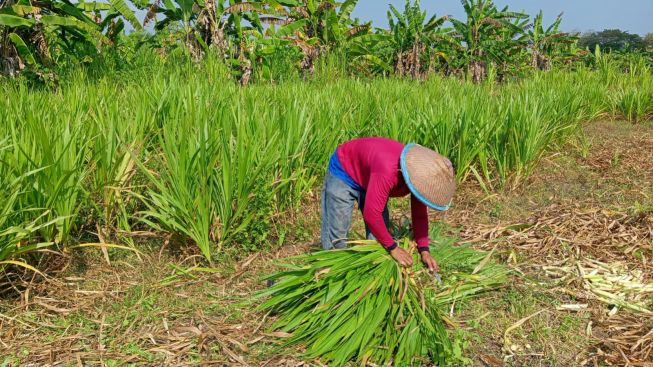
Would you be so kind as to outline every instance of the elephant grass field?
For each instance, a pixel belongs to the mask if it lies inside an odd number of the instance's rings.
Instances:
[[[585,158],[592,147],[585,130],[610,119],[623,126],[647,124],[653,114],[653,75],[646,64],[624,70],[610,65],[538,72],[516,81],[475,83],[457,78],[433,75],[423,80],[348,77],[322,64],[310,78],[256,84],[243,87],[235,83],[223,63],[210,57],[193,64],[147,60],[132,69],[97,74],[82,70],[65,74],[56,88],[35,85],[23,78],[0,80],[0,264],[4,274],[2,294],[9,298],[21,293],[21,307],[1,306],[1,318],[10,323],[21,319],[20,315],[6,316],[18,310],[27,312],[30,300],[23,290],[31,288],[37,274],[50,282],[58,282],[56,273],[63,272],[57,258],[73,259],[100,251],[108,266],[123,257],[121,268],[145,267],[135,259],[147,258],[176,243],[197,264],[189,268],[181,263],[165,263],[168,276],[155,279],[154,294],[139,286],[134,302],[115,309],[119,314],[165,294],[163,286],[189,287],[219,271],[234,270],[219,281],[227,286],[244,275],[259,256],[271,253],[299,238],[316,240],[317,226],[300,224],[315,211],[315,194],[325,171],[329,156],[340,142],[360,136],[385,136],[404,142],[416,142],[435,149],[452,160],[459,185],[487,198],[524,189],[543,164],[564,149]],[[279,330],[253,338],[263,328],[267,315],[250,330],[253,339],[246,342],[233,339],[227,326],[218,331],[199,328],[171,332],[172,316],[138,321],[113,321],[102,313],[71,321],[19,321],[33,327],[57,330],[99,319],[99,355],[102,364],[176,365],[180,360],[201,364],[206,332],[216,340],[221,358],[215,365],[250,365],[270,351],[251,351],[262,338],[289,336]],[[157,357],[163,343],[159,337],[133,339],[114,350],[109,341],[102,342],[105,320],[122,339],[142,323],[162,325],[168,338],[190,336],[196,344],[181,349],[165,344],[177,357]],[[475,317],[454,333],[453,365],[474,363],[465,355],[470,348],[467,331],[493,311],[506,318],[506,310],[487,309],[482,312],[470,304],[457,305],[454,300],[438,313],[453,315],[455,307],[463,307]],[[513,319],[503,333],[503,351],[512,357],[498,361],[482,348],[475,348],[474,364],[494,366],[529,353],[510,341],[514,331],[542,312],[526,308],[524,318]],[[481,243],[490,255],[473,255],[483,262],[471,274],[482,268],[502,237],[521,233],[528,242],[527,230],[540,228],[537,224],[521,222],[495,231],[469,234],[467,243]],[[11,332],[0,332],[9,365],[21,365],[34,350],[13,349],[5,344]],[[69,315],[45,292],[35,298],[56,314]],[[78,364],[92,352],[81,347],[68,362]],[[507,263],[516,263],[521,256],[512,250],[502,253]],[[214,309],[193,303],[186,310],[202,310],[202,319]],[[242,303],[224,306],[232,314],[245,312]],[[51,357],[39,356],[34,365],[55,364]],[[164,315],[153,300],[146,313]],[[95,325],[78,335],[97,335]],[[290,359],[277,359],[277,365],[291,365]],[[607,160],[619,167],[618,153]],[[55,330],[49,343],[56,343],[60,335]],[[78,282],[77,276],[66,276],[65,282]],[[84,292],[111,293],[111,288]],[[303,344],[301,338],[294,337],[291,344]],[[498,297],[517,297],[509,291]],[[142,345],[153,341],[149,350]],[[201,288],[208,294],[217,290]]]
[[[208,62],[201,67],[160,70],[144,69],[137,72],[94,79],[84,74],[75,75],[56,91],[31,89],[21,80],[1,84],[0,193],[2,200],[0,261],[15,260],[29,251],[49,245],[64,247],[82,242],[110,242],[131,231],[143,229],[166,230],[191,239],[210,262],[218,251],[229,248],[252,250],[271,228],[270,218],[296,206],[322,176],[328,156],[339,142],[358,136],[387,136],[400,141],[412,141],[433,147],[453,161],[458,181],[475,181],[487,191],[520,185],[532,172],[543,155],[577,137],[582,126],[596,119],[613,117],[636,121],[652,114],[653,82],[649,70],[636,74],[584,70],[537,74],[525,80],[498,85],[476,85],[456,79],[436,77],[420,82],[391,79],[370,80],[317,78],[313,80],[241,88],[230,82],[219,64]]]

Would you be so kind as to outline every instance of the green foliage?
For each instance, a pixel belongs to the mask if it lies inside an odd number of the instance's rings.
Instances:
[[[25,19],[20,17],[16,15],[8,14],[0,14],[0,25],[7,27],[17,28],[18,27],[29,27],[34,25],[34,21],[30,19]]]
[[[444,306],[457,302],[502,285],[506,280],[506,269],[491,263],[475,270],[487,255],[467,248],[455,248],[450,240],[442,238],[431,250],[443,266],[444,284],[439,287],[433,277],[424,270],[419,262],[418,255],[414,254],[415,266],[411,269],[402,269],[382,247],[372,241],[366,241],[347,250],[325,251],[300,256],[289,260],[300,265],[287,265],[288,269],[266,278],[276,281],[275,285],[259,293],[259,297],[271,296],[260,305],[260,309],[274,311],[280,315],[271,328],[293,334],[282,344],[288,346],[300,344],[306,347],[305,358],[319,358],[330,365],[339,366],[353,360],[358,363],[391,364],[403,366],[418,365],[429,359],[441,366],[449,359],[461,360],[461,351],[453,347],[445,328]],[[409,241],[403,241],[403,246],[409,249]]]
[[[90,61],[97,57],[106,46],[114,45],[124,28],[124,18],[137,30],[143,29],[133,12],[124,0],[116,0],[109,3],[83,3],[75,4],[59,0],[50,0],[34,3],[24,0],[19,0],[9,6],[0,9],[0,39],[9,38],[13,44],[0,46],[0,65],[6,65],[0,69],[0,73],[12,75],[25,69],[33,73],[46,82],[53,65],[63,66],[69,63],[77,64]]]
[[[628,89],[615,92],[612,96],[612,104],[615,108],[614,114],[634,123],[640,122],[653,114],[653,92],[652,88],[647,88],[643,89],[637,88]]]
[[[6,165],[11,177],[19,178],[22,191],[18,201],[18,208],[30,208],[46,210],[39,223],[50,222],[58,217],[65,218],[53,226],[40,227],[39,233],[42,239],[48,242],[65,242],[75,227],[75,217],[79,210],[79,201],[83,193],[82,184],[88,169],[85,165],[85,158],[88,153],[86,139],[79,125],[74,123],[70,125],[64,120],[53,121],[36,119],[32,111],[13,110],[20,122],[8,126],[7,136],[11,145],[4,151],[2,162]],[[33,174],[24,175],[27,171]]]
[[[23,40],[18,34],[14,33],[10,33],[9,38],[16,48],[19,55],[26,61],[28,65],[32,66],[36,64],[36,62],[31,52],[28,47]]]
[[[644,36],[643,41],[645,46],[649,51],[653,51],[653,32],[649,32],[651,33],[648,33]]]
[[[136,17],[134,12],[128,7],[127,3],[123,0],[111,0],[110,2],[111,6],[110,10],[114,11],[114,14],[123,16],[132,26],[136,31],[142,31],[143,27]]]
[[[279,85],[254,85],[242,89],[230,81],[228,71],[218,57],[210,57],[197,66],[183,59],[167,60],[150,53],[134,54],[131,68],[116,69],[110,77],[103,77],[102,64],[89,64],[85,71],[61,75],[64,81],[57,90],[31,88],[23,78],[0,83],[0,139],[4,148],[0,152],[0,170],[6,177],[6,197],[16,215],[2,228],[34,226],[22,239],[27,243],[56,242],[65,246],[97,233],[101,240],[130,243],[125,233],[153,228],[175,233],[199,245],[207,258],[215,258],[217,248],[254,249],[269,239],[277,214],[297,209],[321,179],[330,153],[341,141],[360,136],[382,136],[432,147],[453,160],[458,180],[476,180],[488,190],[521,184],[529,176],[542,156],[575,134],[583,122],[607,116],[644,119],[651,114],[649,70],[642,60],[632,59],[625,75],[612,61],[613,55],[605,56],[605,73],[583,68],[575,72],[542,73],[516,83],[478,85],[452,78],[432,77],[420,83],[397,79],[373,80],[335,78],[326,64],[314,81],[290,80]],[[331,62],[342,72],[339,58]],[[12,200],[12,191],[21,193]]]
[[[40,220],[48,213],[41,210],[30,210],[27,208],[21,208],[20,197],[23,193],[20,191],[22,182],[20,182],[28,176],[34,174],[34,172],[28,172],[21,176],[13,178],[7,167],[0,168],[2,189],[0,192],[0,206],[0,269],[5,265],[1,262],[18,258],[22,255],[39,249],[51,245],[51,242],[40,242],[34,241],[35,235],[41,229],[52,226],[58,222],[61,218],[56,218],[49,222]],[[4,150],[9,148],[4,146],[0,149]]]
[[[586,53],[576,46],[577,37],[560,32],[561,17],[548,27],[543,27],[541,11],[530,25],[526,14],[498,8],[491,0],[466,0],[462,2],[467,19],[431,16],[421,9],[419,0],[407,0],[402,13],[391,4],[388,13],[389,29],[372,29],[371,23],[362,24],[351,16],[358,0],[339,2],[331,0],[277,1],[273,0],[231,1],[197,0],[131,1],[134,6],[147,12],[142,25],[125,0],[113,0],[108,3],[93,2],[73,4],[60,0],[50,0],[34,5],[23,0],[17,3],[0,11],[0,32],[12,33],[13,46],[0,50],[0,59],[5,59],[4,73],[14,75],[25,68],[41,79],[54,79],[52,73],[72,64],[91,64],[100,58],[117,57],[115,64],[129,63],[128,55],[141,48],[148,48],[171,60],[181,58],[198,61],[206,57],[217,57],[231,69],[233,77],[245,86],[253,81],[276,81],[292,79],[299,74],[313,74],[320,59],[335,53],[344,57],[348,73],[366,76],[377,74],[424,78],[437,72],[468,77],[476,82],[503,80],[525,74],[531,66],[547,71],[553,64],[570,65]],[[154,34],[139,33],[140,42],[125,42],[130,37],[124,34],[125,24],[129,23],[136,31],[142,31],[150,22],[154,22]]]
[[[541,70],[547,70],[551,68],[551,64],[554,58],[574,57],[573,48],[568,47],[574,45],[578,38],[574,36],[558,31],[562,20],[562,13],[556,19],[549,27],[545,28],[543,24],[543,14],[541,10],[534,20],[532,28],[528,30],[527,35],[531,53],[531,65]]]
[[[626,51],[639,50],[645,47],[644,41],[643,41],[641,36],[617,29],[607,29],[600,32],[594,32],[583,34],[580,38],[578,46],[592,50],[598,46],[607,51]]]
[[[306,0],[289,7],[289,15],[293,20],[289,25],[297,24],[299,27],[291,27],[292,31],[286,34],[291,34],[297,31],[301,32],[301,38],[308,39],[315,38],[322,47],[333,48],[343,44],[352,36],[360,31],[351,32],[351,30],[359,25],[350,18],[352,12],[359,0],[347,0],[341,3],[331,0]]]
[[[493,2],[488,0],[463,0],[463,6],[467,17],[466,21],[451,19],[452,24],[457,34],[461,39],[465,46],[461,56],[467,75],[476,82],[483,81],[488,74],[488,68],[491,62],[505,70],[509,65],[518,64],[523,44],[523,33],[527,23],[528,15],[521,13],[509,11],[507,7],[499,10]]]
[[[425,308],[421,303],[421,291],[411,276],[401,270],[379,245],[355,246],[350,250],[317,253],[304,256],[294,260],[309,263],[269,277],[279,282],[260,294],[273,296],[261,305],[262,310],[272,309],[281,315],[272,328],[294,333],[283,345],[287,346],[301,344],[306,346],[305,358],[319,358],[330,365],[340,366],[353,359],[360,363],[368,362],[386,364],[392,361],[398,365],[411,365],[431,353],[433,361],[443,362],[449,342],[439,310],[429,304]]]
[[[277,214],[274,199],[269,190],[269,185],[265,181],[252,190],[247,207],[253,217],[251,221],[247,224],[246,229],[235,234],[232,237],[231,243],[246,251],[261,251],[263,246],[271,242],[270,235],[274,225],[274,218]]]

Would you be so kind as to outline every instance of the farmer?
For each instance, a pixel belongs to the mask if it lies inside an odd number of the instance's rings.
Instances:
[[[454,171],[451,163],[448,159],[429,149],[416,144],[405,145],[391,139],[376,137],[354,139],[339,146],[331,157],[322,192],[322,217],[321,240],[324,250],[346,248],[346,241],[351,224],[354,205],[356,201],[363,215],[368,239],[376,239],[401,266],[412,266],[412,257],[405,250],[399,247],[389,232],[389,216],[387,204],[390,197],[401,197],[411,194],[412,230],[423,262],[431,270],[438,270],[438,264],[429,252],[428,221],[427,207],[440,211],[448,210],[455,188]]]

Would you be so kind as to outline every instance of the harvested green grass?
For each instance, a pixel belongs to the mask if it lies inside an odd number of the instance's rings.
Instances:
[[[278,282],[273,286],[259,293],[259,297],[271,296],[259,307],[263,310],[272,310],[280,316],[271,328],[291,334],[283,346],[304,346],[304,358],[318,358],[329,365],[340,366],[352,360],[361,363],[405,366],[419,364],[429,360],[442,365],[455,352],[445,326],[454,324],[444,313],[451,302],[458,302],[501,285],[506,281],[507,269],[489,261],[489,254],[481,253],[466,247],[454,247],[450,241],[441,241],[431,249],[442,268],[444,284],[439,285],[436,280],[420,263],[418,254],[414,254],[416,264],[410,269],[402,269],[381,246],[368,241],[346,250],[324,251],[297,257],[292,261],[305,265],[296,266],[290,265],[288,270],[272,275],[268,278]],[[409,249],[409,240],[402,245]]]

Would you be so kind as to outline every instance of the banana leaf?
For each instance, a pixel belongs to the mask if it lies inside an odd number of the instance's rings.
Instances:
[[[32,54],[26,44],[23,40],[18,34],[14,33],[10,33],[9,38],[14,45],[15,45],[18,52],[21,57],[30,65],[35,65],[35,60]]]
[[[13,27],[18,27],[22,26],[26,27],[30,27],[35,24],[33,20],[9,14],[0,14],[0,26]]]

